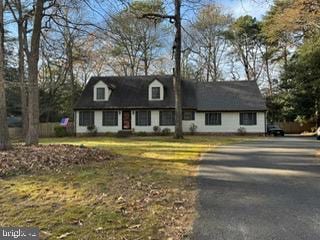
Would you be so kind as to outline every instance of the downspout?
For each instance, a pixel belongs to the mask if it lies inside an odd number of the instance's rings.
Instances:
[[[74,110],[74,124],[73,122],[74,126],[74,133],[76,137],[77,135],[77,112],[78,111]]]
[[[264,112],[265,120],[265,136],[267,136],[267,113],[268,115],[267,111]]]

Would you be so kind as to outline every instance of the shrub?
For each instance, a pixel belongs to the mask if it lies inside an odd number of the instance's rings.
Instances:
[[[95,125],[89,125],[91,126],[87,126],[87,129],[90,134],[90,135],[95,136],[97,135],[97,127],[96,129]]]
[[[246,129],[244,127],[240,127],[238,130],[238,134],[242,136],[246,135]]]
[[[159,135],[161,132],[161,128],[159,126],[155,126],[154,125],[153,130],[155,134],[155,135]]]
[[[138,136],[143,136],[141,137],[145,136],[148,136],[148,133],[146,132],[140,131],[142,132],[136,132],[135,135]]]
[[[66,128],[63,126],[57,125],[59,126],[55,126],[54,128],[55,136],[58,137],[64,137],[68,136],[68,134]]]
[[[117,137],[122,138],[128,137],[132,135],[132,132],[130,131],[118,131],[116,135]]]
[[[171,131],[169,128],[164,128],[161,133],[162,133],[163,136],[167,136],[170,135]]]
[[[192,123],[189,128],[191,134],[194,135],[197,129],[197,125],[193,123]]]

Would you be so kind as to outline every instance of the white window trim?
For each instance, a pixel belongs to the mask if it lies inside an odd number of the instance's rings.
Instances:
[[[93,94],[94,101],[108,101],[111,94],[111,91],[105,83],[101,81],[100,81],[94,85]],[[97,89],[99,88],[104,88],[105,90],[105,99],[97,99]]]
[[[148,95],[149,101],[163,101],[164,99],[164,88],[162,83],[156,79],[149,84]],[[155,98],[157,99],[152,98],[152,88],[155,87],[160,87],[160,98]]]

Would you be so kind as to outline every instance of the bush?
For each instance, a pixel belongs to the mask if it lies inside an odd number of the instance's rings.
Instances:
[[[122,138],[128,137],[132,135],[132,132],[130,131],[118,131],[116,135],[117,137]]]
[[[97,128],[93,125],[89,126],[87,126],[87,129],[90,134],[90,135],[95,136],[97,135]]]
[[[148,133],[146,132],[141,131],[143,132],[136,132],[135,134],[136,136],[140,136],[145,137],[143,136],[148,136]]]
[[[154,126],[153,129],[155,135],[160,135],[161,131],[161,128],[158,126]]]
[[[246,135],[246,129],[244,127],[240,127],[238,130],[238,134],[242,136]]]
[[[162,133],[163,136],[167,136],[170,135],[171,131],[169,128],[164,128],[161,133]]]
[[[191,134],[194,135],[197,129],[197,125],[193,123],[192,123],[189,128]]]
[[[55,136],[58,137],[64,137],[68,136],[68,134],[66,128],[63,126],[57,125],[59,126],[55,126],[54,128]]]

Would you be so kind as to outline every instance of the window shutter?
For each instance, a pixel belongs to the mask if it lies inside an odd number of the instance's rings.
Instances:
[[[136,115],[135,118],[136,123],[134,124],[138,125],[139,121],[139,111],[136,111],[135,114]]]
[[[91,116],[90,123],[91,126],[95,125],[94,122],[95,122],[94,119],[94,113],[92,110],[90,113]]]
[[[151,126],[151,111],[148,111],[148,125]]]

